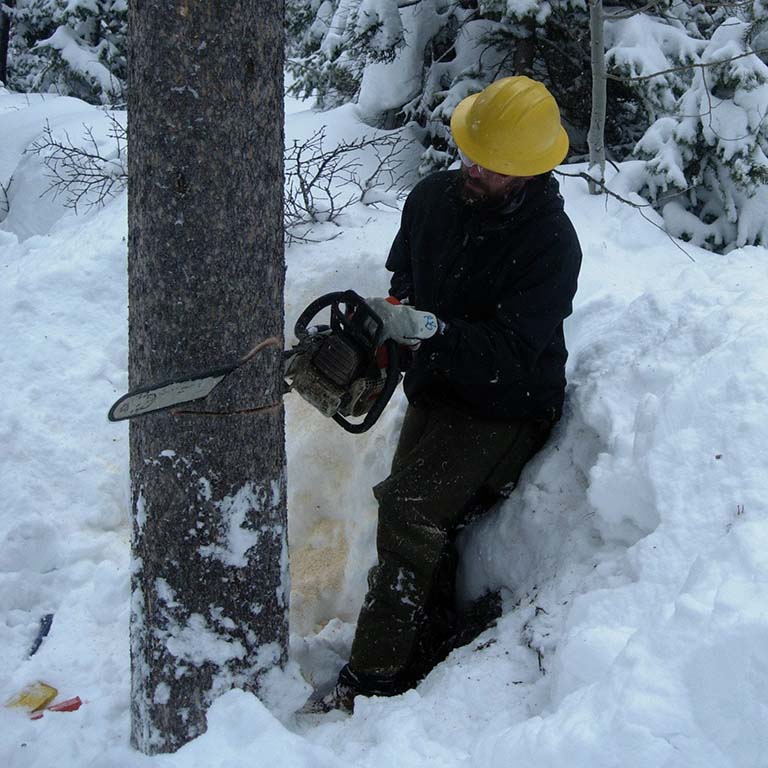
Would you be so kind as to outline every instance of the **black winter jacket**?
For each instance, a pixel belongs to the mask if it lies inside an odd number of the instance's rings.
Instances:
[[[435,172],[417,184],[405,203],[401,225],[385,266],[394,273],[389,293],[421,310],[431,311],[448,324],[446,332],[422,343],[406,376],[403,389],[412,405],[451,406],[481,418],[504,420],[527,419],[555,419],[560,416],[564,399],[566,351],[562,322],[571,312],[581,261],[581,251],[575,230],[564,211],[557,181],[549,174],[537,177],[527,184],[522,200],[495,210],[484,210],[465,204],[458,195],[459,171]]]

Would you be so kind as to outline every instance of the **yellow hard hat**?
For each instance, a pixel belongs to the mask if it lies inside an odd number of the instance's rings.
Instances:
[[[462,100],[453,111],[450,126],[455,143],[468,158],[483,167],[501,174],[516,176],[532,176],[550,171],[564,160],[569,148],[569,139],[560,122],[560,113],[555,99],[543,84],[525,76],[515,76],[498,80],[481,91]]]

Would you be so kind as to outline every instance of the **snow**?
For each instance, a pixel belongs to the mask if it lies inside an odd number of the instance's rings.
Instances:
[[[129,748],[129,504],[127,426],[106,422],[106,410],[126,389],[126,194],[78,216],[53,197],[37,197],[47,184],[40,161],[21,152],[51,123],[53,130],[103,120],[102,113],[70,98],[0,95],[0,171],[3,184],[14,174],[10,213],[0,224],[0,456],[0,606],[0,694],[5,701],[26,684],[40,679],[85,702],[80,710],[31,721],[16,711],[0,707],[0,760],[5,766],[97,765],[229,768],[259,764],[302,767],[498,767],[762,768],[768,748],[768,479],[766,450],[768,353],[768,255],[763,247],[746,247],[721,256],[672,240],[659,230],[660,216],[587,194],[583,179],[562,179],[562,192],[586,253],[574,314],[567,322],[569,392],[566,412],[548,444],[527,468],[514,496],[463,535],[462,593],[469,597],[491,587],[503,589],[504,615],[496,626],[438,666],[417,689],[391,699],[359,699],[355,715],[295,716],[310,689],[298,670],[317,687],[329,686],[349,651],[368,567],[374,562],[375,504],[369,488],[386,475],[406,403],[399,392],[371,433],[349,436],[296,397],[286,399],[292,591],[292,663],[267,675],[263,699],[234,689],[217,699],[208,712],[208,731],[174,754],[147,758]],[[327,291],[352,287],[364,296],[385,294],[389,278],[382,265],[399,219],[394,210],[357,206],[346,212],[340,229],[326,224],[319,232],[337,237],[289,248],[286,300],[288,327],[310,300]],[[307,137],[327,121],[329,137],[350,136],[361,129],[353,106],[318,114],[293,103],[287,112],[286,139]],[[184,626],[170,626],[170,641],[187,661],[235,658],[244,648],[220,646],[201,616]],[[217,555],[238,560],[255,539],[242,539],[236,513]],[[621,194],[636,187],[640,163],[624,163],[609,185]],[[52,628],[34,657],[28,656],[42,617],[54,613]],[[268,503],[275,490],[242,489]],[[258,663],[271,664],[276,649],[265,647]]]
[[[51,37],[38,43],[40,47],[48,46],[58,51],[62,58],[80,77],[97,85],[103,93],[108,94],[119,90],[119,86],[107,67],[99,61],[93,50],[88,49],[73,30],[65,26],[59,26]],[[96,12],[95,8],[91,11]]]
[[[765,184],[768,168],[762,133],[768,101],[768,67],[756,56],[749,55],[750,24],[737,18],[726,18],[713,32],[710,40],[693,40],[671,26],[647,19],[632,22],[642,28],[662,30],[656,59],[668,57],[668,65],[684,60],[695,67],[680,81],[680,68],[671,67],[667,70],[668,84],[659,91],[659,79],[648,93],[650,100],[662,106],[661,115],[646,131],[633,152],[647,161],[648,178],[636,189],[648,195],[661,207],[667,232],[694,243],[725,251],[751,244],[764,244],[768,235],[765,213],[768,202]],[[615,65],[633,71],[626,54],[631,27],[609,24],[612,49],[606,54]],[[681,35],[690,42],[687,50],[668,43]]]
[[[607,15],[605,32],[606,42],[606,62],[615,66],[631,76],[642,76],[649,77],[656,73],[668,70],[670,58],[680,63],[695,61],[704,44],[688,35],[684,29],[654,17],[638,14],[627,18],[612,21]]]
[[[192,614],[187,624],[182,626],[174,621],[169,613],[166,617],[168,621],[167,637],[164,643],[171,654],[177,659],[188,662],[195,666],[199,666],[210,660],[220,666],[233,659],[242,658],[246,655],[245,649],[239,641],[228,642],[209,626],[204,616],[200,614]]]
[[[366,66],[363,74],[358,102],[360,110],[366,120],[375,125],[375,116],[389,109],[400,109],[404,103],[418,94],[422,85],[421,81],[424,58],[424,48],[440,27],[442,20],[434,0],[403,9],[401,23],[399,13],[398,20],[402,27],[398,29],[390,22],[389,27],[392,33],[396,32],[402,38],[397,57],[391,61],[371,62]],[[419,24],[414,22],[414,17],[418,18]]]
[[[247,551],[258,545],[263,531],[253,531],[247,528],[248,516],[255,512],[265,511],[266,490],[255,483],[249,482],[234,494],[214,503],[214,507],[221,511],[222,519],[227,520],[226,541],[200,548],[200,554],[205,557],[213,557],[232,567],[244,567],[248,564]],[[202,478],[201,482],[203,498],[210,498],[210,482]]]

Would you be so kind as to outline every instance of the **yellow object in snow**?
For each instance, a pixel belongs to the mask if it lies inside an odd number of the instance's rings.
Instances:
[[[451,132],[458,147],[471,161],[487,169],[503,175],[520,176],[534,176],[550,171],[563,161],[569,149],[569,139],[561,124],[559,108],[553,96],[543,84],[524,76],[501,78],[480,92],[464,99],[456,106],[451,117]]]
[[[43,709],[59,694],[57,689],[41,681],[38,681],[27,686],[6,702],[6,707],[19,708],[25,709],[29,712],[34,712]]]

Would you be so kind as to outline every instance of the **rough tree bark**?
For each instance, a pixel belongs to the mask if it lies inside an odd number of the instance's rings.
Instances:
[[[233,0],[227,3],[180,0],[131,0],[129,7],[129,370],[131,387],[159,381],[239,356],[258,340],[282,336],[284,270],[282,220],[283,160],[283,3],[279,0]],[[287,567],[284,428],[282,404],[265,414],[231,413],[281,401],[282,353],[275,347],[256,356],[239,377],[205,402],[205,410],[229,415],[150,415],[131,424],[131,478],[134,514],[131,632],[132,686],[132,743],[145,754],[173,751],[205,730],[205,711],[214,698],[234,686],[258,693],[265,673],[284,663],[287,652]]]
[[[590,174],[604,180],[605,173],[605,127],[607,96],[604,39],[604,20],[602,0],[589,0],[592,86],[591,118],[588,139]],[[600,194],[602,187],[590,181],[589,186],[590,194]]]

